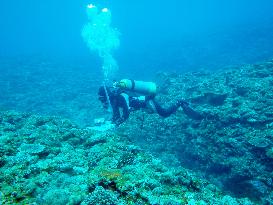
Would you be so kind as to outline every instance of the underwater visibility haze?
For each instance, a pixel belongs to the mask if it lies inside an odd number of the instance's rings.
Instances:
[[[86,4],[93,3],[101,8],[108,7],[112,12],[112,25],[121,32],[121,46],[115,53],[119,61],[120,68],[127,73],[128,68],[132,72],[139,73],[142,69],[147,70],[148,66],[151,74],[162,69],[175,71],[180,70],[196,69],[202,67],[208,68],[241,63],[249,63],[268,58],[272,50],[271,42],[272,36],[272,1],[266,0],[261,2],[244,0],[240,1],[202,1],[198,0],[190,1],[139,1],[135,2],[119,1],[57,1],[50,0],[45,2],[39,1],[9,1],[3,0],[1,4],[1,48],[0,52],[1,56],[40,55],[50,56],[56,59],[66,57],[66,60],[76,60],[81,62],[90,61],[92,55],[83,43],[80,33],[83,26],[87,21],[86,11]]]
[[[1,0],[0,5],[0,204],[104,204],[119,205],[134,204],[138,205],[219,204],[234,205],[273,204],[273,6],[273,0],[209,1],[193,0],[147,1],[81,0],[77,1]]]

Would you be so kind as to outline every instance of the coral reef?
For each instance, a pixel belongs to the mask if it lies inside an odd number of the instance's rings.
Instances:
[[[19,61],[18,65],[0,62],[4,71],[0,77],[0,174],[0,200],[5,204],[32,204],[94,204],[95,197],[101,200],[100,204],[273,204],[273,95],[273,60],[252,65],[237,66],[213,72],[201,71],[182,74],[158,73],[156,80],[159,87],[158,100],[167,105],[179,99],[186,99],[194,109],[203,114],[204,119],[199,121],[189,118],[181,111],[165,119],[155,114],[148,114],[142,111],[132,112],[128,121],[112,132],[101,132],[90,129],[93,119],[103,115],[95,96],[99,82],[88,75],[75,72],[73,67],[66,66],[66,72],[56,65],[48,63],[23,65]],[[44,114],[42,116],[25,113],[29,111]],[[47,117],[45,114],[62,116],[66,118]],[[26,112],[13,112],[11,108]]]
[[[0,198],[2,204],[104,204],[125,204],[253,204],[247,199],[236,199],[222,193],[218,188],[207,181],[196,176],[190,171],[182,167],[172,168],[166,165],[160,160],[129,142],[127,136],[119,135],[113,132],[99,132],[88,129],[81,129],[66,120],[59,118],[44,117],[10,111],[0,111],[0,138],[1,148],[0,185],[1,193]]]
[[[181,112],[166,119],[153,115],[142,117],[144,113],[140,112],[133,114],[130,120],[120,128],[120,132],[127,133],[131,140],[151,151],[166,162],[175,165],[182,165],[198,172],[223,190],[237,197],[248,197],[257,203],[272,204],[273,188],[273,160],[272,156],[273,138],[273,117],[272,113],[273,107],[273,74],[273,60],[257,64],[231,68],[212,73],[204,71],[180,75],[174,74],[159,73],[157,78],[162,92],[158,97],[165,104],[181,98],[188,100],[192,107],[204,115],[204,119],[200,121],[190,119]]]

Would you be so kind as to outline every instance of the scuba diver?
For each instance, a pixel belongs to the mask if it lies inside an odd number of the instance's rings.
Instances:
[[[110,110],[112,113],[112,122],[117,125],[121,124],[129,118],[129,112],[141,109],[145,109],[149,113],[156,113],[165,118],[169,116],[174,113],[181,107],[186,115],[191,118],[197,120],[203,119],[203,116],[199,113],[190,108],[189,103],[183,100],[177,100],[177,102],[167,108],[163,108],[155,99],[156,91],[156,87],[155,83],[151,82],[136,81],[134,80],[125,79],[114,83],[112,87],[106,86],[104,85],[99,88],[98,94],[98,98],[102,103],[104,108]],[[137,95],[135,94],[144,94],[142,95]]]

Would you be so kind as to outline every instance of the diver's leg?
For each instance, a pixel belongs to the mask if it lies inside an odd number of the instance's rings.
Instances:
[[[205,117],[203,115],[196,111],[192,109],[189,105],[189,103],[183,100],[178,100],[177,103],[174,104],[167,108],[163,108],[159,103],[154,100],[152,100],[153,103],[157,113],[161,116],[164,117],[168,117],[172,114],[176,112],[179,107],[183,107],[182,108],[184,112],[188,117],[193,119],[196,120],[201,120]]]
[[[164,117],[168,117],[172,114],[175,113],[180,106],[180,104],[178,103],[174,104],[167,108],[163,108],[159,103],[154,100],[150,100],[150,103],[153,103],[154,106],[156,111],[160,116]]]
[[[201,120],[205,117],[202,115],[198,112],[192,109],[189,105],[189,103],[183,100],[179,100],[178,102],[179,106],[181,106],[185,114],[189,117],[195,120]]]

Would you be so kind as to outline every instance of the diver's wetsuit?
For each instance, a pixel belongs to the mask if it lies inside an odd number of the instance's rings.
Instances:
[[[135,110],[144,109],[150,113],[157,113],[163,117],[167,117],[176,112],[179,107],[182,107],[185,114],[192,119],[199,120],[203,119],[203,116],[189,107],[189,103],[188,103],[183,100],[179,100],[174,104],[167,108],[163,108],[155,99],[154,96],[146,96],[134,97],[130,96],[125,92],[121,90],[108,87],[101,86],[98,91],[99,99],[103,104],[106,109],[109,105],[107,98],[108,95],[113,112],[112,121],[118,125],[122,123],[127,120],[131,111]],[[104,92],[107,91],[107,95],[106,92]]]
[[[190,117],[197,120],[203,119],[201,115],[190,108],[188,103],[182,100],[181,100],[167,108],[163,108],[154,98],[154,97],[145,96],[137,97],[132,97],[128,95],[125,93],[121,93],[121,94],[114,96],[110,96],[110,100],[113,111],[113,116],[112,121],[116,124],[118,125],[122,123],[126,120],[128,119],[130,111],[133,110],[138,110],[142,108],[146,109],[149,113],[157,113],[161,116],[163,117],[167,117],[176,112],[179,107],[181,106],[186,114]],[[122,115],[120,111],[120,109],[122,111]]]

